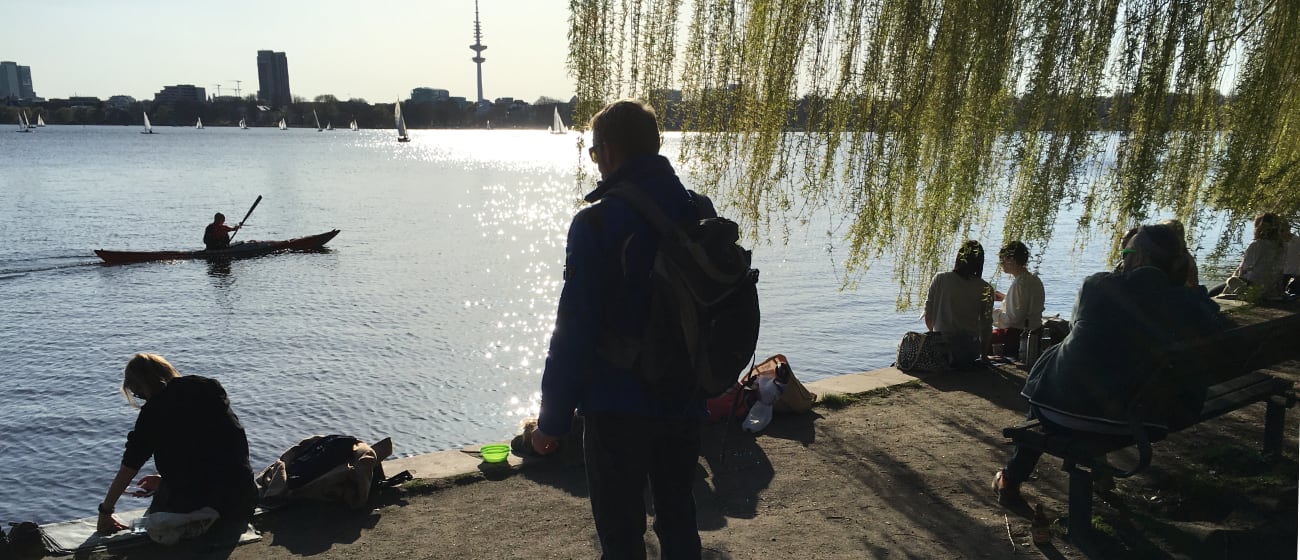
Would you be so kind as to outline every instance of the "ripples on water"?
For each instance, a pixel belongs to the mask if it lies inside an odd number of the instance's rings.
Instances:
[[[539,382],[560,288],[565,234],[580,197],[573,175],[580,159],[573,136],[556,137],[541,131],[416,131],[410,144],[397,144],[389,131],[335,132],[167,128],[145,137],[134,128],[49,126],[32,135],[0,134],[0,348],[7,349],[6,389],[0,392],[0,487],[0,520],[54,521],[90,515],[113,475],[135,414],[117,391],[125,361],[136,351],[160,352],[184,373],[214,377],[224,384],[249,436],[255,471],[301,438],[315,434],[348,433],[371,441],[391,435],[401,456],[509,438],[537,408]],[[898,314],[888,263],[875,265],[855,291],[840,292],[843,256],[826,220],[793,225],[789,245],[760,243],[755,252],[765,313],[758,354],[786,353],[802,380],[888,366],[902,332],[922,329],[917,310]],[[327,251],[242,260],[223,265],[192,261],[102,267],[91,249],[158,250],[199,246],[203,227],[217,210],[239,218],[258,194],[266,197],[236,239],[280,239],[342,229]],[[1043,264],[1049,312],[1068,313],[1077,281],[1088,271],[1063,251]],[[145,502],[124,497],[123,508],[143,507]],[[665,154],[673,156],[677,139],[670,135]]]

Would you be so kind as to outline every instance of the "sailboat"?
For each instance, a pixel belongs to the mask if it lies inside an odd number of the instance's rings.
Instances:
[[[28,124],[25,120],[23,115],[19,114],[17,117],[17,122],[18,128],[17,132],[21,132],[28,133],[33,132],[29,129]]]
[[[200,116],[198,119],[197,117],[195,128],[198,129],[202,129],[204,128]]]
[[[143,113],[144,121],[144,130],[140,133],[145,134],[153,134],[152,127],[147,113]]]
[[[319,122],[319,119],[315,110],[313,110],[313,115],[317,129],[318,132],[323,130]]]
[[[241,118],[238,125],[240,129],[243,129],[245,130],[249,127],[247,127],[245,119]]]
[[[36,125],[38,127],[45,127],[46,125],[44,121],[43,120],[43,116],[38,114],[38,117]]]
[[[31,122],[28,116],[26,111],[23,111],[22,115],[25,126],[29,129],[35,128],[35,125],[31,124]]]
[[[398,134],[398,142],[409,142],[410,139],[407,133],[406,125],[401,112],[400,100],[395,105],[395,121]]]
[[[357,123],[355,119],[353,119],[349,125],[350,129],[350,130],[355,131],[359,130],[358,124]]]
[[[332,120],[331,122],[327,122],[327,124],[325,128],[325,130],[330,131],[334,130],[332,127]]]
[[[281,130],[288,130],[288,128],[286,122],[284,118],[282,118],[279,122],[277,127]]]
[[[565,134],[567,130],[559,113],[558,112],[558,107],[556,107],[553,116],[553,123],[549,129],[552,134]]]

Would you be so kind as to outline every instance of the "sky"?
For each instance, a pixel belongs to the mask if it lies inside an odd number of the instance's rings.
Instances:
[[[194,0],[0,0],[0,21],[23,22],[8,26],[0,39],[0,59],[30,67],[35,94],[48,99],[77,95],[104,98],[120,94],[148,100],[165,85],[190,84],[204,88],[211,94],[233,95],[239,79],[241,95],[257,94],[258,84],[256,54],[259,49],[286,52],[292,95],[310,99],[322,94],[365,99],[372,103],[406,99],[414,87],[440,88],[473,101],[476,96],[474,52],[467,47],[473,43],[475,0],[269,0],[262,2],[202,2]],[[575,89],[566,69],[568,17],[568,0],[479,0],[484,45],[483,84],[485,98],[512,97],[532,103],[541,95],[568,101]]]

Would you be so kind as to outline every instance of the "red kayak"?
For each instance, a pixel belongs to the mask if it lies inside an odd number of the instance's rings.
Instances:
[[[206,250],[194,251],[163,251],[141,252],[96,250],[95,254],[101,258],[105,264],[118,264],[166,260],[199,259],[229,259],[255,257],[283,251],[298,251],[318,249],[334,238],[341,231],[336,229],[325,233],[282,241],[252,241],[236,243],[225,249],[210,251]]]

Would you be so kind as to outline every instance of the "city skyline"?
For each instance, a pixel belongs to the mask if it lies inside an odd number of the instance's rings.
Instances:
[[[340,99],[361,98],[375,104],[404,98],[416,87],[448,89],[451,95],[474,99],[476,95],[474,52],[466,47],[474,43],[474,0],[432,3],[407,0],[362,4],[340,0],[270,3],[251,12],[220,5],[185,4],[182,10],[159,0],[128,0],[107,4],[75,0],[24,5],[21,15],[26,24],[15,26],[0,57],[30,67],[35,93],[46,99],[76,96],[108,97],[121,94],[148,100],[166,84],[190,84],[206,88],[210,95],[234,95],[238,79],[241,96],[256,95],[258,88],[257,50],[285,52],[292,61],[292,94],[308,100],[327,93]],[[549,0],[528,3],[479,0],[484,45],[491,45],[491,59],[482,66],[485,98],[512,97],[531,102],[543,96],[566,100],[573,96],[574,87],[566,69],[568,17],[567,1]]]

